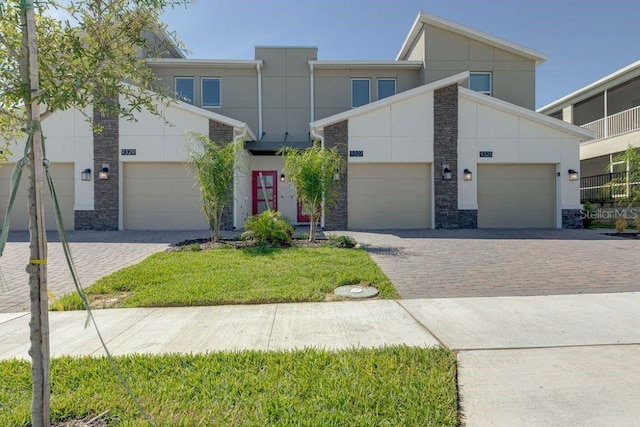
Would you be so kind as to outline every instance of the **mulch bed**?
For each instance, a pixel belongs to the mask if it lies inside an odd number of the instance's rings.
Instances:
[[[640,233],[634,232],[632,233],[604,233],[605,235],[629,239],[635,239],[640,240]]]
[[[200,250],[204,250],[225,247],[232,247],[236,249],[242,249],[258,247],[258,244],[252,240],[245,240],[223,239],[217,243],[213,243],[210,238],[202,238],[198,239],[192,239],[181,242],[167,249],[167,252],[184,251],[194,245],[199,245]],[[312,247],[314,248],[323,246],[327,242],[326,238],[317,237],[315,242],[310,242],[306,239],[293,239],[290,246],[301,247]]]

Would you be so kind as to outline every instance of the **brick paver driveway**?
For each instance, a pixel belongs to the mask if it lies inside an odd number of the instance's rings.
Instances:
[[[396,286],[401,298],[430,298],[486,296],[515,296],[640,291],[640,240],[635,240],[605,236],[590,230],[477,229],[473,230],[429,230],[362,232],[347,232],[363,245]]]
[[[82,284],[87,286],[102,276],[138,262],[155,252],[163,250],[170,245],[187,239],[207,237],[209,232],[203,231],[72,231],[68,233],[72,253]],[[28,239],[28,232],[11,232],[8,244],[0,261],[0,271],[3,276],[0,280],[0,312],[8,312],[29,311],[29,297],[28,278],[25,268],[29,258]],[[49,244],[48,275],[48,285],[56,297],[74,290],[74,286],[64,258],[62,248],[56,233],[48,233]]]

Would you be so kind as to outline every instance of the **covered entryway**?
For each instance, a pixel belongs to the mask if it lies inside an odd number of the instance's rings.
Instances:
[[[194,174],[188,170],[186,165],[181,163],[124,163],[123,168],[123,213],[124,229],[141,230],[188,230],[207,229],[208,225],[201,210],[200,192]]]
[[[392,163],[358,164],[351,163],[348,169],[348,227],[354,229],[431,228],[431,165],[426,163]]]
[[[53,163],[48,167],[54,183],[65,229],[74,230],[74,206],[75,200],[74,177],[74,165],[70,163]],[[29,170],[24,167],[18,194],[15,201],[11,219],[11,230],[28,230],[28,180]],[[9,199],[10,191],[10,180],[15,164],[6,164],[0,168],[0,213],[1,217],[3,221]],[[48,186],[45,181],[44,188],[46,229],[55,231],[57,228],[52,201]]]
[[[533,227],[540,228],[555,227],[556,173],[556,166],[552,164],[529,164],[523,165],[486,164],[478,166],[478,227]]]

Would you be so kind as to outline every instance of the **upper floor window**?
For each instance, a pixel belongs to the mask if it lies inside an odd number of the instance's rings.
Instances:
[[[352,108],[358,107],[370,103],[370,79],[351,79],[351,103]]]
[[[471,72],[470,75],[470,89],[487,95],[492,95],[492,76],[490,72]]]
[[[221,107],[221,78],[202,78],[201,84],[202,86],[202,107]]]
[[[377,88],[378,100],[391,96],[396,94],[396,79],[377,79]]]
[[[194,88],[194,77],[175,77],[175,92],[177,97],[182,101],[190,104],[194,104],[195,99]]]

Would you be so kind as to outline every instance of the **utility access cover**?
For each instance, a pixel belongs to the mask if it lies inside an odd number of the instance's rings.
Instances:
[[[371,298],[377,296],[379,292],[377,288],[369,286],[347,285],[345,286],[341,286],[335,289],[334,293],[337,296],[355,299]]]

